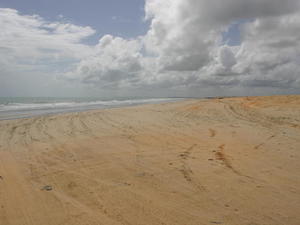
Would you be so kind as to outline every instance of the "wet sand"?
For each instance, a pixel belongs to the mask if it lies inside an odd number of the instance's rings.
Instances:
[[[84,112],[6,121],[0,121],[0,225],[170,225],[206,225],[213,224],[236,225],[300,225],[300,96],[274,96],[268,97],[228,98],[195,100]]]

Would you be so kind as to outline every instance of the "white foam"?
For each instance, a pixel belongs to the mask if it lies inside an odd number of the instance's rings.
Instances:
[[[44,103],[18,103],[0,104],[0,112],[17,111],[41,110],[45,110],[58,109],[67,109],[78,108],[93,107],[91,106],[102,108],[106,106],[110,107],[111,106],[122,106],[140,104],[162,102],[171,101],[175,99],[171,98],[153,98],[151,99],[142,99],[120,100],[100,101],[80,102],[76,102],[72,101],[68,102],[64,102]]]

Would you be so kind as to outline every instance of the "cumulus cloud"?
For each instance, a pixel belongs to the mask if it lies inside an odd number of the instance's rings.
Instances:
[[[147,19],[151,19],[151,26],[145,38],[146,47],[148,51],[153,52],[158,56],[158,63],[161,70],[176,71],[196,71],[210,61],[210,49],[215,45],[218,40],[218,29],[209,29],[206,23],[199,23],[199,16],[198,12],[193,12],[194,8],[192,6],[193,2],[191,1],[186,5],[186,1],[176,0],[167,0],[165,1],[146,1],[145,10]]]
[[[285,15],[280,17],[264,18],[257,19],[253,22],[244,26],[242,35],[243,37],[243,41],[236,55],[238,60],[234,70],[238,73],[246,76],[243,81],[245,85],[249,84],[254,85],[259,85],[259,80],[261,86],[294,87],[296,88],[299,84],[300,72],[299,59],[300,61],[300,18],[299,13],[289,15]]]
[[[133,88],[175,89],[186,89],[195,94],[195,90],[202,90],[208,87],[219,89],[220,87],[238,89],[240,94],[244,88],[260,87],[264,88],[299,89],[300,85],[300,0],[228,0],[222,3],[218,0],[145,0],[145,20],[150,21],[149,29],[145,35],[131,39],[126,39],[105,34],[94,47],[83,44],[82,40],[95,32],[92,28],[57,22],[48,22],[38,16],[32,16],[20,15],[17,11],[10,9],[0,9],[0,24],[4,31],[0,35],[0,54],[6,55],[5,59],[0,59],[0,63],[4,69],[13,62],[21,64],[31,59],[36,67],[46,59],[57,62],[70,59],[68,66],[61,69],[62,77],[66,80],[94,86],[96,88],[111,88],[128,89]],[[233,46],[224,43],[223,36],[228,31],[230,26],[239,23],[239,30],[241,39],[239,45]]]
[[[35,70],[43,66],[53,66],[53,63],[62,64],[60,63],[71,61],[77,61],[90,54],[91,50],[90,47],[80,43],[83,39],[95,33],[93,29],[89,27],[85,27],[77,26],[72,24],[56,22],[48,22],[37,15],[22,15],[17,11],[13,9],[2,8],[0,11],[0,25],[1,29],[0,38],[0,61],[2,69],[13,70],[19,69],[22,70]]]
[[[145,6],[146,19],[151,21],[147,34],[134,40],[125,40],[106,36],[102,38],[97,46],[97,52],[91,58],[83,60],[75,72],[76,76],[82,74],[81,80],[103,86],[108,85],[127,86],[133,85],[160,87],[175,87],[236,86],[270,86],[286,88],[297,88],[299,84],[299,47],[300,37],[299,0],[293,0],[257,0],[251,1],[229,0],[224,4],[219,4],[219,1],[213,0],[208,2],[203,0],[147,0]],[[229,46],[222,43],[222,34],[227,31],[229,26],[240,20],[247,21],[241,25],[241,44],[237,46]],[[101,44],[110,46],[108,51]],[[123,50],[127,53],[118,54]],[[136,47],[131,47],[133,42]]]
[[[126,40],[122,38],[109,35],[104,35],[99,41],[99,43],[95,46],[94,53],[80,62],[74,71],[71,71],[65,75],[69,79],[79,79],[81,82],[104,87],[119,86],[124,86],[135,83],[143,69],[141,63],[141,43],[137,40]]]
[[[287,88],[299,88],[300,67],[299,63],[300,53],[299,49],[300,35],[299,0],[279,1],[268,0],[250,1],[230,0],[223,4],[213,0],[208,2],[196,0],[182,1],[170,1],[148,0],[146,6],[146,15],[152,19],[151,27],[146,37],[150,47],[155,50],[158,56],[158,62],[163,69],[177,71],[181,74],[184,69],[187,76],[196,76],[198,85],[203,86],[211,85],[220,86],[267,86]],[[231,24],[244,19],[249,19],[241,28],[242,42],[240,46],[228,46],[221,44],[222,32],[226,31]]]

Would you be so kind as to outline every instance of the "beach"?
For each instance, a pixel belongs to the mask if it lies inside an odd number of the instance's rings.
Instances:
[[[235,225],[300,225],[300,95],[285,96],[247,97],[201,99],[190,99],[179,101],[91,111],[39,116],[22,119],[0,121],[0,225],[207,225],[212,224]]]

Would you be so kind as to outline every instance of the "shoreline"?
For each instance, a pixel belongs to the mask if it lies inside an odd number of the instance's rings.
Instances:
[[[71,113],[77,113],[90,111],[97,110],[109,109],[120,108],[132,107],[141,105],[156,104],[164,103],[168,103],[194,99],[192,98],[170,98],[170,100],[162,100],[155,102],[156,101],[150,102],[146,102],[127,104],[112,105],[98,106],[90,107],[86,106],[86,108],[64,108],[66,109],[55,108],[51,109],[54,111],[47,112],[40,111],[44,109],[35,109],[15,111],[0,111],[0,117],[0,121],[5,120],[25,119],[29,118],[33,118],[37,116],[42,116],[61,115]],[[6,117],[2,115],[1,114],[4,114],[7,113]],[[26,114],[30,114],[31,111],[32,115],[28,115]],[[9,114],[11,113],[16,113],[14,114]]]
[[[94,107],[78,108],[51,108],[55,111],[45,112],[40,112],[37,110],[44,110],[42,109],[33,109],[16,111],[12,110],[4,111],[0,111],[0,117],[0,121],[12,120],[21,119],[27,119],[41,116],[45,116],[62,115],[70,113],[78,113],[99,110],[119,108],[133,107],[141,105],[168,103],[185,101],[194,100],[213,100],[220,99],[218,100],[224,99],[247,98],[254,98],[258,97],[263,98],[273,97],[278,96],[276,97],[293,96],[299,96],[297,95],[274,95],[270,96],[266,95],[267,96],[225,96],[203,97],[167,97],[168,100],[160,100],[163,98],[157,98],[158,102],[145,102],[128,104],[112,105],[103,105]],[[156,98],[141,99],[139,100],[155,100]],[[27,113],[33,113],[32,115],[26,115],[26,111]],[[21,114],[22,112],[25,112],[25,116]],[[1,114],[4,114],[7,113],[6,117]],[[11,115],[8,113],[16,113]]]

